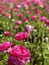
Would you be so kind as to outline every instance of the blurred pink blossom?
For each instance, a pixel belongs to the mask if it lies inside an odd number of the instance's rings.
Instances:
[[[45,22],[47,19],[44,15],[42,18],[41,16],[39,20],[42,22]]]
[[[4,31],[4,34],[7,36],[11,36],[11,32],[7,31]]]
[[[46,21],[46,25],[49,26],[49,19],[47,20]]]
[[[34,22],[37,18],[37,16],[36,15],[32,16],[31,17],[31,18]]]
[[[8,61],[9,65],[11,64],[15,65],[17,62],[17,65],[20,65],[18,64],[23,65],[25,64],[25,63],[30,61],[30,55],[31,57],[30,51],[23,46],[15,46],[12,48],[11,49],[9,52],[10,56],[9,59],[9,63]],[[13,61],[12,62],[12,60],[13,60]],[[15,60],[15,61],[14,62],[14,60]],[[21,64],[21,63],[22,63],[23,64]]]
[[[8,65],[24,65],[22,62],[18,61],[15,57],[11,56],[10,56],[8,60]]]
[[[22,21],[20,20],[16,20],[16,24],[21,25],[22,23]]]
[[[34,30],[34,27],[32,26],[27,24],[26,27],[26,31],[29,33]]]
[[[28,38],[29,34],[26,32],[18,32],[15,36],[14,38],[17,40],[26,40],[24,39]]]
[[[0,52],[2,52],[6,51],[11,47],[11,43],[9,42],[2,42],[4,43],[0,44]]]

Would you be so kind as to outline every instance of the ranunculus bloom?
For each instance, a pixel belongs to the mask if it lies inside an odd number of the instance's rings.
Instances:
[[[8,7],[4,4],[2,4],[2,8],[3,10],[7,8]]]
[[[12,65],[12,64],[15,65],[15,64],[13,64],[15,62],[15,63],[18,63],[17,65],[19,65],[19,63],[20,63],[20,65],[21,65],[21,62],[22,64],[25,64],[25,63],[30,61],[30,57],[31,56],[29,50],[27,49],[24,46],[14,46],[13,48],[11,48],[11,50],[9,51],[10,56],[13,56],[11,58],[13,58],[13,62],[12,59],[11,59],[11,63],[13,63],[11,64]],[[18,63],[18,62],[20,62]],[[14,61],[15,60],[15,61]],[[10,65],[10,64],[9,65]]]
[[[16,20],[16,24],[21,25],[22,23],[22,21],[20,20]]]
[[[43,16],[44,17],[40,17],[40,20],[41,22],[46,21],[47,18]]]
[[[2,13],[3,9],[1,7],[0,9],[0,13]]]
[[[37,10],[36,13],[37,15],[41,15],[43,13],[42,10]]]
[[[28,20],[25,16],[23,19],[25,23],[28,23]]]
[[[20,14],[15,15],[21,18],[23,18],[24,15],[22,13],[18,13]]]
[[[35,28],[30,25],[26,25],[26,31],[30,33],[30,32]]]
[[[7,31],[4,31],[4,34],[7,36],[11,36],[11,32]]]
[[[30,17],[32,18],[31,19],[35,21],[37,18],[37,16],[35,15]]]
[[[9,13],[5,13],[5,15],[7,18],[11,18],[11,15]]]
[[[17,29],[20,27],[16,25],[14,28]]]
[[[26,32],[19,32],[15,35],[15,39],[18,40],[23,40],[27,38],[28,38],[29,34]]]
[[[49,20],[46,20],[46,25],[48,25],[49,27]]]
[[[9,42],[2,42],[4,43],[0,44],[0,52],[2,52],[3,50],[3,52],[8,50],[11,46],[11,43]]]
[[[22,62],[18,61],[15,57],[11,56],[10,56],[8,60],[8,65],[24,65]]]

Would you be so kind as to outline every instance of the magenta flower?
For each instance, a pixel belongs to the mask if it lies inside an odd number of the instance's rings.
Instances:
[[[2,42],[4,43],[0,44],[0,52],[2,52],[6,51],[11,47],[11,43],[9,42]]]
[[[24,17],[23,19],[25,23],[28,23],[28,19]]]
[[[49,20],[46,20],[46,25],[48,25],[49,27]]]
[[[2,13],[3,9],[1,7],[0,9],[0,13]]]
[[[11,32],[7,31],[4,31],[4,34],[7,36],[11,36]]]
[[[22,21],[18,20],[16,20],[16,24],[21,25],[22,23]]]
[[[37,16],[36,15],[32,16],[31,17],[31,18],[34,22],[37,18]]]
[[[21,63],[24,64],[25,64],[25,63],[30,61],[30,57],[31,55],[28,49],[27,49],[23,46],[15,46],[12,48],[11,49],[9,52],[10,56],[11,56],[13,57],[10,57],[14,59],[12,63],[12,59],[11,62],[12,64],[15,65],[14,63],[19,63],[17,64],[19,65],[20,62],[20,64],[21,65]],[[10,65],[10,63],[8,64]],[[14,61],[15,59],[15,62]]]
[[[26,32],[19,32],[15,35],[15,39],[18,40],[23,40],[27,38],[28,38],[29,34]]]
[[[47,18],[43,16],[44,17],[40,17],[40,21],[42,22],[47,20]]]
[[[11,56],[10,56],[8,60],[8,65],[24,65],[22,62],[18,61],[15,57]]]

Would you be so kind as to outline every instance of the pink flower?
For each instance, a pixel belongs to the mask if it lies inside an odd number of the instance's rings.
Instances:
[[[18,9],[16,8],[14,8],[14,12],[18,12]]]
[[[41,10],[37,10],[36,13],[37,15],[41,15],[43,12]]]
[[[27,32],[19,32],[15,35],[15,39],[18,40],[23,40],[27,38],[29,37],[27,36],[29,36]]]
[[[17,29],[20,27],[16,25],[14,28]]]
[[[24,4],[25,9],[28,9],[29,8],[28,4]]]
[[[7,12],[11,12],[12,8],[10,7],[5,8],[9,11]]]
[[[2,13],[4,16],[6,12],[3,10]]]
[[[46,20],[46,25],[48,25],[49,27],[49,20]]]
[[[45,3],[44,6],[44,7],[47,11],[49,14],[49,4]]]
[[[26,25],[26,31],[29,33],[35,28],[30,25]]]
[[[31,17],[31,18],[34,22],[37,18],[37,16],[36,15],[32,16]]]
[[[40,17],[40,20],[41,22],[46,21],[47,18],[43,16],[44,17]]]
[[[22,23],[22,21],[18,20],[16,20],[16,24],[21,25]]]
[[[37,4],[38,6],[43,7],[46,1],[47,0],[32,0],[33,5],[34,4]]]
[[[22,5],[18,4],[20,5],[16,5],[16,9],[17,7],[18,9],[22,7]]]
[[[3,3],[12,3],[16,2],[16,0],[2,0]]]
[[[19,62],[20,64],[21,65],[21,63],[24,64],[25,64],[25,63],[30,61],[30,57],[31,55],[28,49],[27,49],[23,46],[15,46],[12,48],[11,49],[9,52],[10,56],[11,56],[13,57],[10,57],[14,59],[13,61],[13,64],[15,59],[15,62],[18,63]],[[11,61],[12,63],[12,60]],[[9,65],[10,65],[10,64],[9,63]],[[14,65],[15,65],[15,64],[14,64]],[[19,65],[19,64],[18,64],[18,65]]]
[[[8,8],[7,7],[4,3],[2,6],[2,9]]]
[[[21,13],[16,15],[19,16],[17,17],[23,18],[23,14]]]
[[[3,52],[8,50],[11,46],[11,43],[9,42],[2,42],[4,43],[0,44],[0,52],[2,52],[3,50]]]
[[[18,61],[15,57],[11,56],[10,56],[8,60],[8,65],[24,65],[22,62]]]
[[[28,23],[28,19],[24,17],[23,19],[25,23]]]
[[[1,7],[0,9],[0,13],[2,13],[3,9]]]
[[[7,31],[4,31],[4,34],[7,36],[11,36],[11,32]]]
[[[7,18],[11,18],[11,15],[9,13],[5,13],[5,15]]]
[[[3,3],[7,3],[12,4],[12,5],[16,3],[17,6],[19,4],[25,2],[25,0],[2,0]]]

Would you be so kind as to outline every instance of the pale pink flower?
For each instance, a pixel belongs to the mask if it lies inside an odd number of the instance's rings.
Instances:
[[[29,33],[34,30],[34,27],[32,26],[27,24],[26,27],[26,31]]]
[[[18,29],[20,27],[17,25],[13,28]]]
[[[9,13],[5,13],[5,15],[7,18],[11,18],[11,14]]]
[[[21,25],[22,23],[22,21],[20,20],[16,20],[16,24]]]

